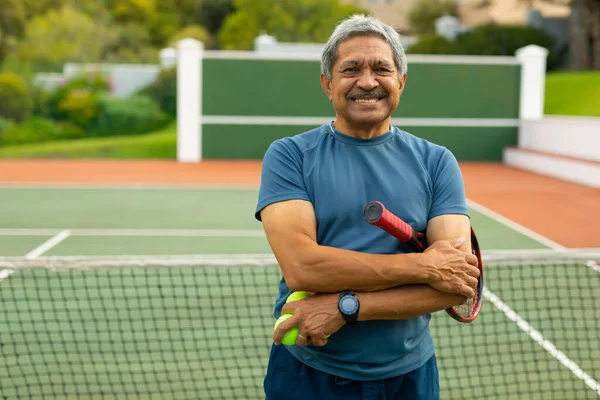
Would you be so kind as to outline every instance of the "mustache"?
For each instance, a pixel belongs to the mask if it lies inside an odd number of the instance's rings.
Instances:
[[[353,91],[348,94],[347,97],[353,99],[359,99],[373,97],[381,98],[389,96],[388,95],[388,94],[385,90],[377,89],[378,90],[366,91]]]

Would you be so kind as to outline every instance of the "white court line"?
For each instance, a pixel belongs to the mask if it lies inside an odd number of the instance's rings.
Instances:
[[[588,261],[585,265],[593,270],[600,273],[600,263],[595,261]]]
[[[529,335],[532,339],[546,350],[564,366],[568,368],[575,376],[581,380],[593,390],[600,395],[600,384],[596,381],[572,360],[567,357],[564,353],[557,349],[555,345],[544,337],[540,332],[535,329],[524,319],[520,316],[501,300],[495,294],[484,287],[483,296],[497,308],[505,314],[509,319],[517,324],[519,328]]]
[[[0,270],[0,281],[1,281],[6,278],[7,278],[12,274],[16,271],[15,270],[9,269],[2,269],[4,270]]]
[[[38,257],[57,245],[65,239],[70,236],[70,231],[66,230],[63,230],[33,250],[24,256],[27,259],[34,259]]]
[[[131,229],[39,229],[17,228],[15,229],[0,229],[0,236],[43,236],[54,235],[62,231],[69,231],[70,235],[75,236],[132,236],[173,237],[265,237],[264,230],[260,229],[249,230],[229,229]]]
[[[487,216],[508,227],[554,250],[563,250],[567,248],[517,223],[467,198],[467,203],[468,207],[472,208],[476,211]]]
[[[233,186],[225,184],[221,185],[215,184],[205,185],[201,183],[130,183],[77,183],[42,181],[44,182],[31,182],[27,183],[17,182],[0,182],[0,189],[26,189],[35,190],[39,189],[64,190],[151,190],[166,191],[171,190],[194,191],[212,191],[216,190],[223,191],[258,191],[258,185],[254,184],[245,184],[237,183]]]

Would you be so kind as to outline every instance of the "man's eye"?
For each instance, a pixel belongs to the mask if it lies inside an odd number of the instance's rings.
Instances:
[[[358,70],[358,68],[352,67],[350,68],[348,68],[344,69],[344,72],[357,72]]]

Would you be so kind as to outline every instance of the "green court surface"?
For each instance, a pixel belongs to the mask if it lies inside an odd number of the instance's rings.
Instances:
[[[273,303],[281,275],[276,265],[246,266],[243,260],[232,267],[187,266],[120,268],[55,271],[48,269],[0,270],[0,398],[13,399],[30,398],[83,399],[110,398],[171,399],[259,399],[271,341]],[[486,271],[486,296],[480,317],[473,324],[458,324],[442,312],[434,314],[431,324],[438,358],[442,399],[594,399],[600,397],[600,387],[593,389],[600,379],[600,272],[574,260],[547,263],[490,264]],[[271,253],[260,223],[253,218],[257,190],[37,188],[0,188],[0,256],[77,257],[110,257],[118,262],[120,256],[178,256],[182,259],[199,254],[242,255],[249,258]],[[472,210],[472,222],[484,251],[546,249],[545,245],[483,213]],[[51,242],[61,232],[64,237],[59,241]]]
[[[11,235],[7,236],[0,236],[0,256],[22,256],[40,245],[40,243],[50,238],[53,235],[41,236],[18,236]]]
[[[268,253],[270,249],[265,237],[206,237],[202,236],[196,237],[137,237],[133,236],[119,237],[78,236],[75,230],[75,235],[67,239],[62,243],[44,254],[50,256],[58,256],[65,255],[72,256],[115,255],[166,255],[189,254],[235,254]],[[99,242],[102,246],[102,250],[99,250]]]

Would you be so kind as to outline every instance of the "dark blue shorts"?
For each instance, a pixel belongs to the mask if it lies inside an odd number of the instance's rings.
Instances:
[[[264,381],[266,400],[390,400],[439,400],[439,383],[437,365],[435,355],[419,369],[400,376],[383,380],[371,381],[357,381],[345,379],[316,370],[300,362],[282,345],[272,345],[267,372]]]

